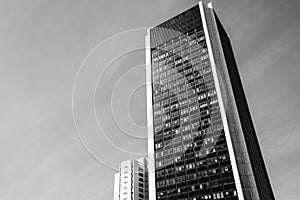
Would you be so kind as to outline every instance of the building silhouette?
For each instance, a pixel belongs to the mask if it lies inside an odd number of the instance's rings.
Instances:
[[[146,53],[147,103],[149,170],[149,200],[167,200],[171,199],[190,200],[206,199],[247,200],[275,200],[256,134],[229,38],[213,8],[211,2],[207,5],[199,1],[199,4],[184,12],[148,30],[146,38]]]

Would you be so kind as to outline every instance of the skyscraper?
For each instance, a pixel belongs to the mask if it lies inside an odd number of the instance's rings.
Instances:
[[[125,161],[121,162],[119,168],[119,172],[115,174],[114,183],[114,200],[148,200],[148,180],[147,159],[143,157],[142,158],[136,159],[132,159]]]
[[[212,7],[211,2],[207,5],[200,2],[196,6],[148,30],[146,38],[147,108],[149,168],[149,199],[166,200],[171,199],[194,200],[202,199],[261,200],[275,200],[261,152],[234,56],[229,37],[226,32]]]

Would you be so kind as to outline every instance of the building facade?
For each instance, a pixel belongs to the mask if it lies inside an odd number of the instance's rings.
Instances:
[[[146,55],[148,145],[149,161],[149,200],[166,200],[170,199],[191,200],[205,199],[256,200],[275,200],[248,106],[229,38],[214,10],[211,3],[206,5],[199,1],[199,4],[153,28],[149,29],[146,38]]]
[[[146,158],[142,157],[143,158],[136,159],[132,159],[125,161],[121,162],[119,166],[119,172],[115,174],[114,183],[114,200],[148,200],[148,175],[147,164],[148,162]]]

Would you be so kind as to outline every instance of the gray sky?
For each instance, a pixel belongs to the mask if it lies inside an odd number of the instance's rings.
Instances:
[[[112,199],[114,170],[103,166],[89,155],[81,145],[77,135],[72,116],[71,98],[73,85],[77,71],[84,58],[100,42],[121,31],[139,27],[153,26],[195,5],[198,1],[164,0],[95,1],[71,0],[27,0],[1,0],[0,5],[0,89],[1,93],[0,106],[0,199],[7,200],[16,199],[37,200],[44,199],[79,199]],[[283,1],[265,0],[216,0],[213,5],[231,38],[263,153],[275,194],[278,199],[297,200],[300,186],[300,148],[296,145],[300,144],[300,97],[299,93],[300,79],[300,37],[300,2],[296,0]],[[144,63],[144,51],[139,50],[117,59],[105,73],[96,90],[96,111],[103,130],[99,132],[93,111],[92,97],[96,82],[102,72],[108,59],[118,56],[123,49],[143,47],[143,32],[135,31],[136,37],[126,35],[127,40],[115,39],[103,45],[90,57],[79,77],[75,95],[75,112],[78,122],[78,130],[84,141],[96,157],[110,166],[116,167],[119,161],[138,156],[137,152],[146,153],[146,141],[128,137],[118,129],[115,122],[135,136],[145,137],[145,129],[133,127],[126,112],[129,92],[144,81],[143,68],[138,68],[131,73],[117,84],[121,76],[131,68]],[[144,87],[136,90],[129,102],[129,108],[132,118],[137,124],[144,125],[146,116]],[[111,116],[110,99],[114,85],[116,89],[112,99],[116,120]],[[102,133],[106,133],[115,146],[108,142]],[[117,148],[122,148],[136,153],[127,153]]]

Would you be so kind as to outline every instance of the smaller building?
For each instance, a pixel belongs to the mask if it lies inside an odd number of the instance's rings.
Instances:
[[[115,174],[114,183],[114,200],[148,200],[148,171],[147,167],[148,163],[147,159],[144,157],[136,159],[132,159],[125,161],[121,162],[119,166],[119,172]]]

